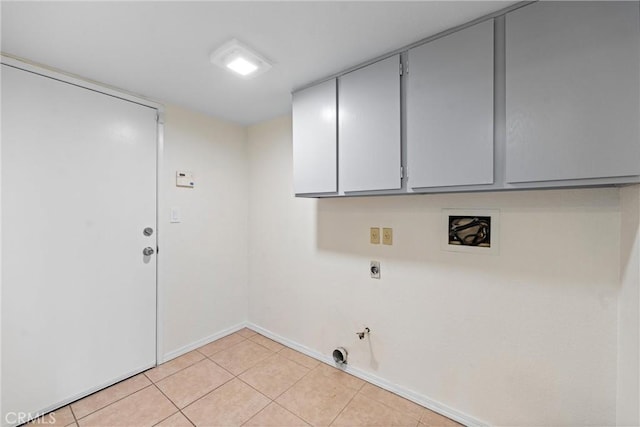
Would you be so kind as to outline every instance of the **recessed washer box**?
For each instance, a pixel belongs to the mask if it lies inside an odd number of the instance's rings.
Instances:
[[[499,253],[499,210],[487,209],[442,209],[442,237],[441,246],[443,250],[454,252],[459,252],[496,255]]]

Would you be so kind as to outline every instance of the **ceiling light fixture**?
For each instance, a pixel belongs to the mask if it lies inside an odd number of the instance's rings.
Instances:
[[[269,70],[272,66],[270,62],[264,57],[235,39],[233,39],[224,44],[213,52],[210,57],[210,61],[214,64],[226,70],[231,71],[244,78],[252,78]]]

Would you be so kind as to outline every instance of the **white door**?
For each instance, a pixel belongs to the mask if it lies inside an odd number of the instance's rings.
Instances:
[[[20,424],[15,414],[49,410],[145,369],[155,365],[156,285],[156,258],[142,255],[145,247],[156,249],[156,156],[157,126],[155,109],[2,64],[2,159],[1,163],[2,233],[2,395],[3,424]],[[155,231],[150,237],[142,233],[147,226]]]

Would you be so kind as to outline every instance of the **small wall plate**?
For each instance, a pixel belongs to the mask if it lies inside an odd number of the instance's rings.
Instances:
[[[194,184],[193,173],[189,171],[177,171],[176,174],[176,186],[178,187],[182,187],[193,188],[195,183]]]
[[[380,279],[380,262],[378,261],[371,261],[370,264],[370,274],[371,278],[376,279]]]
[[[446,251],[455,252],[495,255],[499,254],[499,240],[500,235],[499,230],[499,210],[493,209],[442,209],[442,223],[441,230],[442,236],[441,245],[441,249]],[[484,228],[481,233],[488,233],[489,237],[478,244],[479,238],[474,240],[474,232],[476,235],[482,226]],[[472,221],[477,219],[477,224],[483,224],[476,227]],[[464,230],[465,225],[469,225],[471,227]],[[453,236],[450,232],[453,226],[454,231]],[[456,227],[459,232],[455,233]],[[468,234],[464,232],[468,230]]]

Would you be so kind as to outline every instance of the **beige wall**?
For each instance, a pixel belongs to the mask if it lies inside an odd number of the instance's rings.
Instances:
[[[350,349],[350,365],[401,390],[474,420],[495,425],[553,425],[616,424],[638,424],[638,286],[640,271],[637,236],[640,207],[639,187],[592,189],[306,200],[292,196],[290,118],[282,117],[246,129],[170,105],[166,114],[164,159],[161,182],[159,283],[165,316],[161,321],[163,357],[172,357],[247,321],[327,357],[337,344]],[[445,252],[440,249],[442,208],[500,209],[500,254],[493,256]],[[368,243],[369,226],[393,226],[394,246],[373,246]],[[195,173],[196,189],[175,188],[175,170],[189,169]],[[368,278],[368,263],[374,259],[382,262],[382,280]],[[356,339],[355,332],[365,325],[371,327],[371,345]],[[182,224],[168,223],[171,206],[181,207]]]
[[[621,256],[620,260],[621,282],[619,297],[618,326],[618,354],[617,367],[618,373],[617,396],[617,425],[626,426],[635,426],[640,425],[640,316],[640,294],[639,290],[640,276],[640,254],[639,250],[640,234],[640,186],[628,186],[620,190],[621,200]]]
[[[457,412],[494,425],[611,425],[616,423],[616,368],[621,216],[618,188],[329,199],[302,199],[292,197],[290,118],[284,117],[248,128],[250,202],[249,206],[250,256],[249,320],[275,334],[327,355],[339,344],[350,350],[350,365],[424,397],[426,401],[442,403]],[[487,208],[500,210],[500,255],[494,256],[445,252],[441,248],[441,208]],[[394,246],[373,246],[368,243],[369,226],[393,226]],[[381,281],[368,278],[369,260],[381,260]],[[364,324],[371,328],[371,347],[354,335]]]
[[[198,343],[205,342],[220,332],[246,321],[247,313],[248,236],[247,231],[247,178],[246,133],[243,127],[225,122],[197,113],[168,105],[165,120],[164,158],[160,179],[161,202],[159,212],[159,296],[164,314],[161,323],[162,359],[174,356]],[[175,172],[182,169],[193,171],[196,185],[193,189],[175,187]],[[182,216],[182,223],[169,223],[171,207],[180,207]]]

